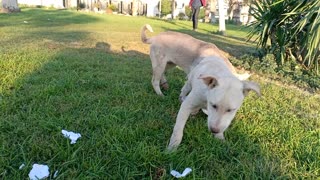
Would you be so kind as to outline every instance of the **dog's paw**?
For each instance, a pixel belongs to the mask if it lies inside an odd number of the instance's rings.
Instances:
[[[169,151],[173,151],[177,149],[181,142],[182,138],[182,136],[178,136],[175,134],[174,133],[170,139],[169,146],[168,144],[167,150]]]
[[[161,84],[161,88],[165,90],[168,90],[169,88],[169,86],[167,82],[165,82]]]
[[[166,150],[166,152],[170,152],[169,153],[173,152],[177,150],[177,146],[171,146],[169,145]]]
[[[219,139],[220,140],[225,141],[225,138],[223,133],[216,133],[218,134],[213,134],[215,138]]]
[[[172,152],[176,151],[180,143],[177,141],[170,141],[169,146],[168,144],[167,150],[168,152]]]

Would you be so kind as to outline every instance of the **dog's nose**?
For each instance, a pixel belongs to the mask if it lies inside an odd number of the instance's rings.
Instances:
[[[210,127],[211,132],[215,134],[218,134],[220,131],[218,128],[214,127]]]

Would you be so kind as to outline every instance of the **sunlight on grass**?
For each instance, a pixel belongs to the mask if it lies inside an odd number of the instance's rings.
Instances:
[[[244,42],[246,30],[230,24],[227,38],[214,33],[217,29],[217,25],[199,24],[199,32],[194,32],[190,29],[192,25],[190,21],[174,21],[170,22],[142,17],[131,17],[112,15],[103,15],[64,10],[22,9],[22,13],[10,14],[0,14],[0,107],[0,179],[26,179],[33,163],[47,164],[50,168],[50,179],[58,169],[58,179],[171,179],[170,170],[174,169],[181,171],[189,166],[194,170],[185,179],[317,179],[320,175],[320,131],[319,96],[305,93],[266,81],[261,77],[253,75],[251,79],[260,83],[263,96],[259,99],[252,93],[245,100],[230,128],[226,132],[227,141],[223,142],[213,139],[206,126],[206,116],[202,113],[191,117],[185,128],[182,144],[175,153],[167,153],[166,149],[180,104],[178,97],[185,80],[185,74],[176,68],[167,72],[170,88],[162,98],[155,94],[150,83],[152,74],[148,45],[142,43],[140,39],[140,28],[148,22],[156,32],[147,34],[151,36],[167,30],[178,31],[215,44],[231,56],[237,58],[255,51],[254,44]],[[62,129],[80,132],[82,136],[73,146],[61,134]],[[23,170],[18,169],[23,162],[27,165]]]

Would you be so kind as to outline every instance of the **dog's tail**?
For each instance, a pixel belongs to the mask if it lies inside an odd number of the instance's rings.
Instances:
[[[243,74],[234,73],[234,74],[238,79],[244,81],[242,80],[246,80],[252,75],[246,72]]]
[[[147,38],[146,34],[146,30],[149,30],[150,32],[154,32],[153,31],[152,27],[148,24],[146,24],[142,27],[141,32],[141,39],[143,43],[150,44],[151,42],[150,43],[150,38]]]

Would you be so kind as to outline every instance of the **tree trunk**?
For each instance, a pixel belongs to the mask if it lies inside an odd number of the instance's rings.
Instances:
[[[227,11],[228,14],[227,15],[229,20],[232,20],[233,18],[233,14],[235,6],[236,3],[232,1],[234,0],[229,0],[229,7]]]
[[[210,14],[210,7],[207,3],[207,6],[203,7],[205,8],[205,20],[206,24],[208,22],[210,22],[209,16]]]
[[[17,0],[2,0],[1,7],[1,11],[7,13],[15,12],[19,12],[21,11],[19,7],[18,6]]]
[[[159,18],[161,18],[161,0],[159,2]]]
[[[138,4],[137,0],[133,0],[132,3],[132,16],[137,16]]]
[[[252,20],[253,16],[252,15],[252,8],[253,7],[249,6],[248,14],[248,18],[246,24],[250,24]]]
[[[223,35],[225,35],[226,28],[225,25],[225,19],[224,0],[218,0],[219,12],[219,32]]]
[[[171,7],[171,15],[172,19],[174,19],[174,15],[175,5],[175,0],[172,0],[171,4],[172,2]]]
[[[211,18],[210,22],[212,23],[216,23],[216,17],[215,19],[216,14],[216,10],[217,0],[210,0],[210,6]]]

